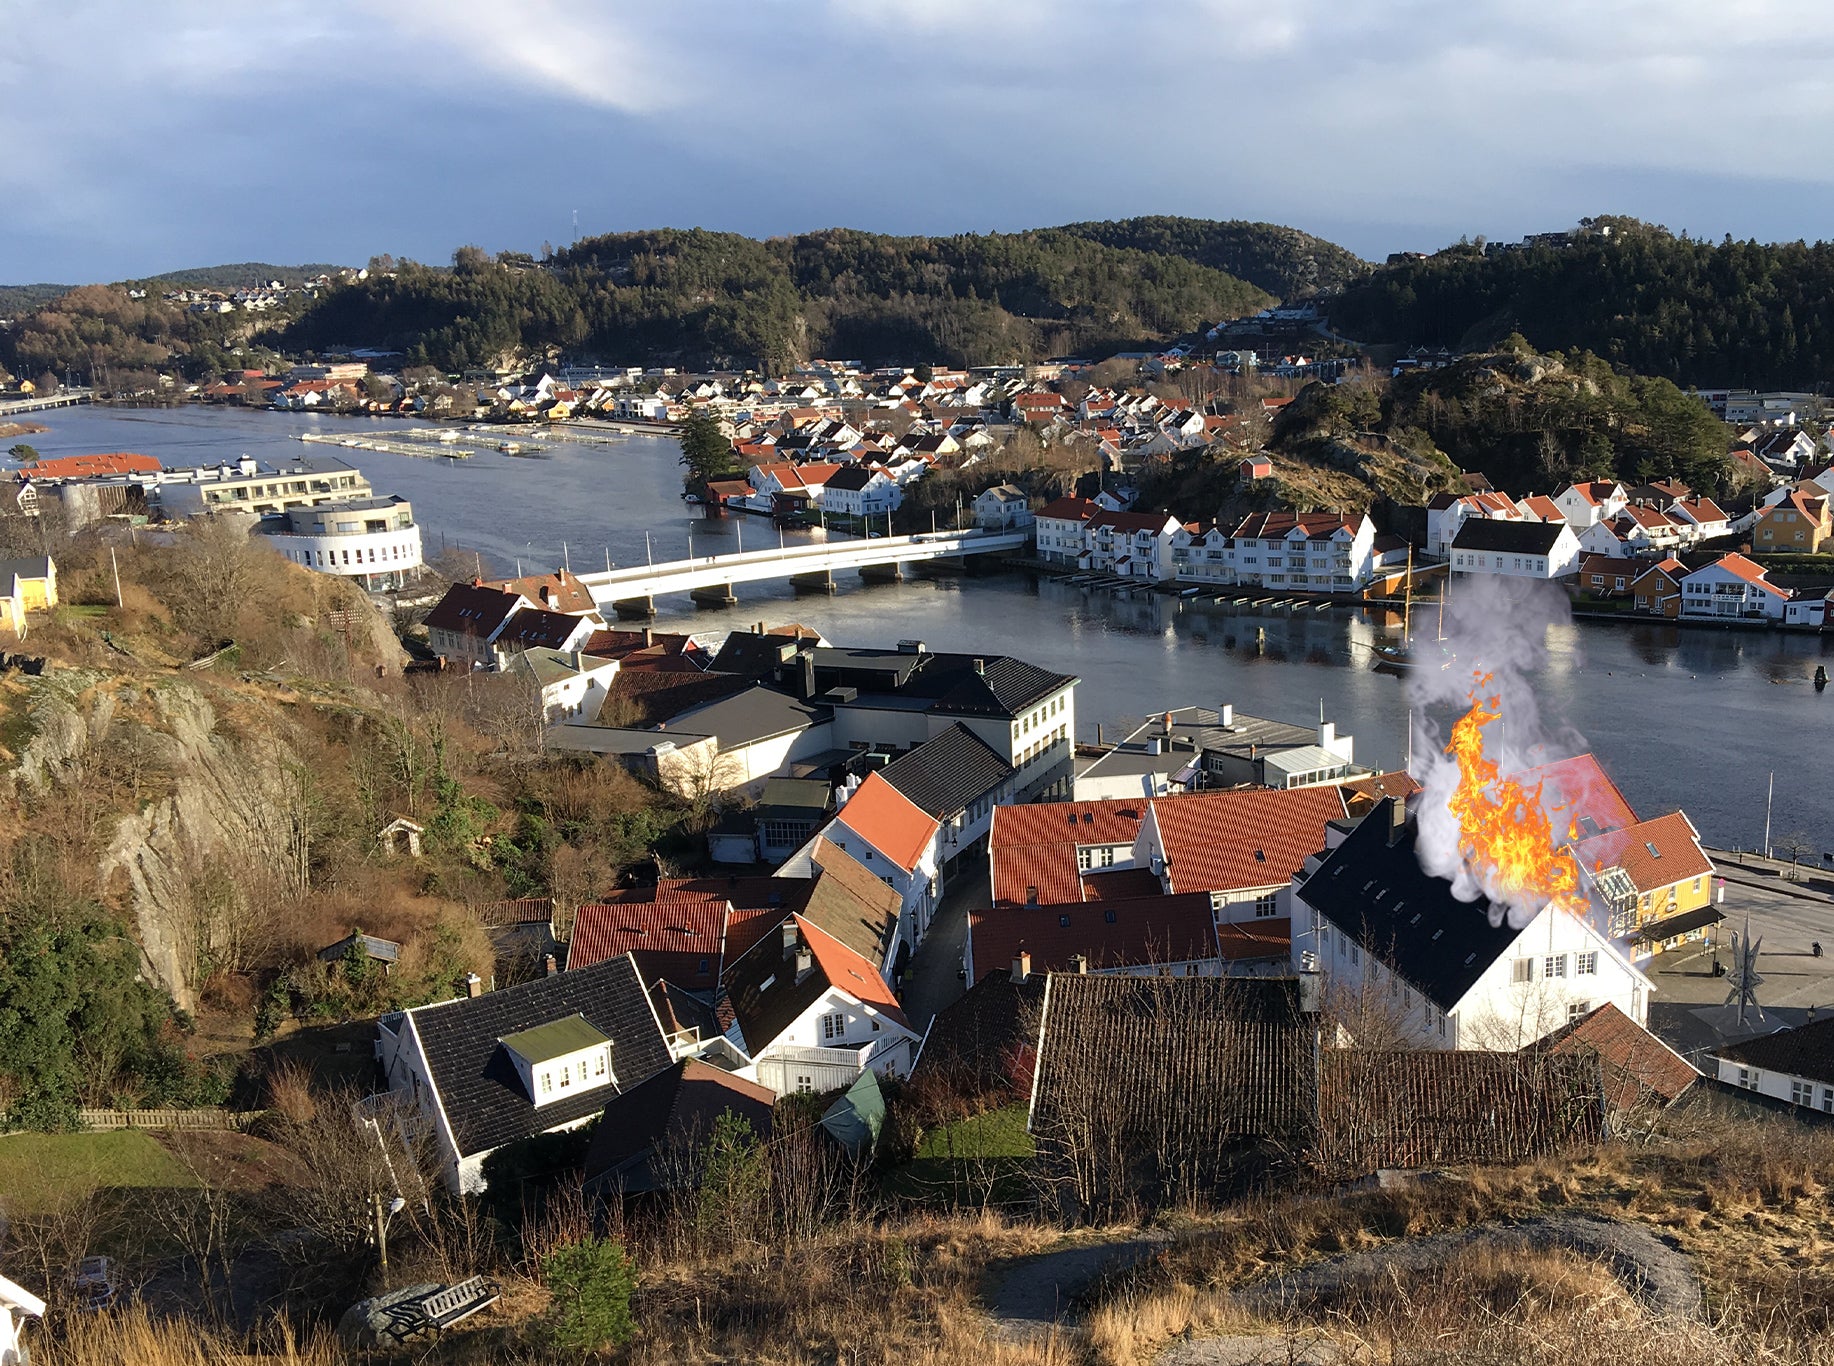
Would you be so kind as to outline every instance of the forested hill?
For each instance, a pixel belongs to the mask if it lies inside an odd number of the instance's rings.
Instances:
[[[1292,227],[1268,223],[1208,220],[1169,216],[1143,216],[1123,220],[1074,223],[1055,230],[1108,245],[1183,258],[1233,275],[1285,300],[1338,290],[1368,273],[1370,265],[1345,248]]]
[[[334,275],[345,267],[324,263],[310,263],[299,265],[279,265],[263,262],[245,262],[174,270],[139,280],[134,283],[166,289],[189,288],[228,290],[261,285],[277,279],[288,285],[296,285],[322,275]]]
[[[1329,307],[1333,329],[1362,341],[1472,349],[1490,345],[1516,331],[1541,351],[1586,349],[1619,366],[1685,384],[1807,389],[1823,383],[1834,368],[1834,244],[1712,242],[1672,236],[1666,230],[1624,219],[1607,219],[1612,235],[1577,237],[1565,245],[1486,253],[1463,245],[1377,270],[1351,286]]]
[[[696,229],[651,231],[586,238],[542,265],[462,249],[451,271],[406,264],[396,274],[328,291],[281,339],[289,349],[384,345],[451,369],[563,349],[615,361],[664,360],[674,363],[782,364],[822,354],[876,363],[925,361],[962,364],[1023,360],[1167,337],[1266,306],[1273,295],[1222,271],[1174,256],[1109,246],[1072,232],[1054,230],[950,237],[896,237],[839,229],[765,241]]]

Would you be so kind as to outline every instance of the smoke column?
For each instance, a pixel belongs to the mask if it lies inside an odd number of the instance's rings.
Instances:
[[[1425,871],[1451,881],[1453,894],[1464,902],[1490,896],[1492,920],[1499,924],[1506,914],[1512,927],[1521,928],[1541,909],[1542,903],[1528,904],[1507,889],[1486,884],[1486,869],[1472,869],[1460,851],[1460,829],[1447,804],[1461,777],[1456,761],[1445,753],[1447,737],[1435,715],[1464,714],[1481,675],[1492,675],[1480,695],[1498,697],[1502,718],[1484,728],[1485,751],[1506,776],[1588,750],[1584,737],[1568,726],[1549,726],[1542,717],[1531,676],[1545,664],[1547,629],[1572,620],[1568,596],[1552,583],[1477,573],[1459,577],[1446,609],[1446,643],[1451,662],[1441,669],[1425,650],[1417,649],[1407,688],[1414,711],[1414,777],[1425,787],[1419,805],[1417,854]],[[1583,793],[1543,791],[1542,799],[1557,837],[1566,831],[1570,816],[1557,805],[1582,799]]]

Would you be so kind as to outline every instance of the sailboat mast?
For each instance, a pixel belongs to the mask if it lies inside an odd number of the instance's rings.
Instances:
[[[1412,558],[1411,543],[1408,548],[1405,573],[1406,577],[1404,592],[1404,646],[1408,643],[1411,637]]]

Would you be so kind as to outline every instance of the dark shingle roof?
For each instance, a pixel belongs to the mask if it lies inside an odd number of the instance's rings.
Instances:
[[[954,723],[935,737],[916,747],[880,771],[882,777],[916,806],[942,821],[965,811],[971,804],[997,789],[1013,775],[1013,767],[961,723]]]
[[[703,1150],[721,1116],[729,1112],[748,1123],[759,1140],[769,1139],[775,1098],[768,1089],[736,1077],[700,1061],[687,1059],[655,1075],[607,1104],[583,1165],[587,1182],[632,1193],[698,1184],[695,1155]]]
[[[1714,1050],[1716,1056],[1736,1063],[1834,1085],[1834,1016],[1737,1043]]]
[[[581,617],[538,608],[527,608],[513,615],[497,635],[495,642],[498,646],[511,649],[562,648],[581,626]]]
[[[1188,1156],[1214,1158],[1235,1139],[1293,1141],[1309,1129],[1316,1029],[1299,1010],[1298,984],[1291,979],[1051,974],[1044,1002],[1031,1115],[1032,1132],[1046,1142],[1058,1130],[1092,1123],[1111,1126],[1122,1151],[1136,1143],[1177,1147],[1187,1139],[1198,1147]]]
[[[1036,1041],[1046,977],[1034,972],[1023,984],[1015,982],[1008,966],[986,974],[967,993],[933,1017],[913,1075],[936,1078],[960,1093],[974,1095],[1005,1089],[1022,1096],[1030,1092]]]
[[[523,600],[518,594],[470,584],[453,584],[424,620],[428,628],[488,638],[509,618]]]
[[[1453,541],[1453,549],[1540,555],[1548,554],[1566,528],[1564,523],[1546,523],[1471,517],[1463,523]]]
[[[577,1015],[611,1038],[616,1092],[633,1087],[670,1063],[669,1054],[633,961],[625,957],[469,998],[409,1010],[461,1156],[480,1153],[588,1116],[605,1106],[608,1090],[594,1087],[538,1108],[531,1103],[514,1065],[499,1042],[500,1038]]]
[[[1487,898],[1462,903],[1453,896],[1450,882],[1426,873],[1415,854],[1416,827],[1411,821],[1392,842],[1393,798],[1384,799],[1297,889],[1300,897],[1442,1010],[1451,1010],[1518,935],[1500,914],[1493,925]]]
[[[1319,1074],[1317,1163],[1328,1179],[1348,1179],[1388,1168],[1421,1168],[1473,1162],[1495,1163],[1520,1162],[1571,1144],[1597,1141],[1603,1129],[1604,1109],[1600,1066],[1597,1056],[1422,1050],[1398,1052],[1335,1048],[1324,1053]]]

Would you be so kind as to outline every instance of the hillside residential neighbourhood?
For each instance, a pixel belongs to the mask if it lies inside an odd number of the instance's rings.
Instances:
[[[869,1298],[868,1316],[909,1319],[942,1257],[996,1318],[1010,1276],[1042,1301],[1001,1328],[1021,1355],[1128,1275],[1126,1301],[1180,1306],[1114,1361],[1191,1339],[1230,1286],[1159,1285],[1199,1246],[1275,1275],[1270,1239],[1326,1277],[1341,1252],[1413,1293],[1444,1260],[1383,1261],[1445,1201],[1458,1254],[1526,1231],[1624,1281],[1626,1316],[1671,1293],[1700,1309],[1694,1274],[1644,1272],[1716,1222],[1763,1246],[1756,1216],[1717,1193],[1725,1125],[1779,1152],[1749,1207],[1807,1219],[1809,1130],[1834,1122],[1834,1021],[1815,992],[1834,900],[1816,830],[1765,826],[1761,851],[1713,843],[1715,770],[1739,737],[1685,740],[1703,770],[1658,787],[1611,763],[1638,734],[1514,720],[1525,691],[1544,701],[1541,614],[1632,638],[1642,659],[1683,642],[1779,646],[1765,682],[1819,695],[1834,622],[1834,427],[1812,394],[1673,389],[1711,449],[1699,490],[1646,460],[1632,483],[1547,448],[1536,485],[1504,490],[1373,416],[1404,384],[1461,362],[1449,348],[1414,347],[1376,371],[1309,294],[1133,352],[965,367],[814,359],[708,371],[508,355],[453,375],[397,352],[337,350],[190,383],[210,422],[298,423],[299,454],[169,466],[142,452],[21,453],[0,486],[0,796],[46,827],[124,803],[89,914],[136,991],[188,955],[189,997],[161,981],[151,1068],[206,1077],[180,1104],[60,1081],[64,1109],[33,1112],[0,1069],[0,1127],[160,1132],[178,1184],[144,1200],[164,1261],[129,1289],[110,1260],[125,1231],[1,1203],[0,1286],[0,1366],[32,1338],[117,1303],[163,1315],[194,1280],[218,1321],[258,1313],[235,1261],[342,1263],[337,1350],[410,1347],[436,1362],[460,1322],[548,1351],[572,1316],[604,1316],[549,1360],[597,1360],[636,1320],[692,1317],[706,1347],[666,1359],[900,1359],[805,1326],[810,1301]],[[628,564],[507,560],[422,539],[444,489],[373,487],[361,451],[447,462],[634,440],[666,456],[667,502]],[[1001,620],[881,612],[823,613],[838,574],[968,596],[983,573],[1025,593]],[[162,291],[200,325],[289,310],[396,272]],[[29,966],[79,917],[46,890],[70,832],[40,828],[7,869],[38,938],[0,946]],[[1571,1191],[1605,1182],[1607,1215],[1684,1167],[1705,1192],[1628,1242]],[[1124,607],[1063,647],[1014,623],[1050,593]],[[1473,263],[1579,249],[1612,226],[1468,248]],[[277,904],[312,937],[300,964],[257,963]],[[1299,457],[1294,432],[1336,404],[1356,431]],[[1181,674],[1162,655],[1217,624],[1215,671]],[[263,1198],[287,1217],[236,1253],[222,1230]],[[1327,661],[1352,680],[1329,697],[1265,682]],[[184,932],[133,938],[158,898],[183,901]],[[1234,1339],[1226,1359],[1316,1359],[1258,1336]],[[229,868],[262,864],[243,940]],[[286,650],[246,645],[255,608],[284,620]],[[116,553],[166,572],[183,606],[157,599]],[[754,1352],[745,1331],[793,1324],[794,1348]],[[275,1152],[232,1180],[226,1154],[257,1143]],[[1776,723],[1812,771],[1823,737]],[[35,1021],[0,996],[0,1045]],[[272,1194],[301,1171],[320,1184],[310,1203]],[[1285,1219],[1289,1198],[1362,1221]],[[734,589],[778,585],[773,621]],[[522,490],[542,483],[542,464],[503,461]],[[1504,1277],[1516,1309],[1557,1298]],[[688,529],[686,557],[664,557],[661,531]],[[204,1018],[222,1058],[186,1051]],[[271,746],[287,774],[256,791]],[[10,400],[51,402],[55,375]],[[1400,687],[1405,720],[1371,695]]]

